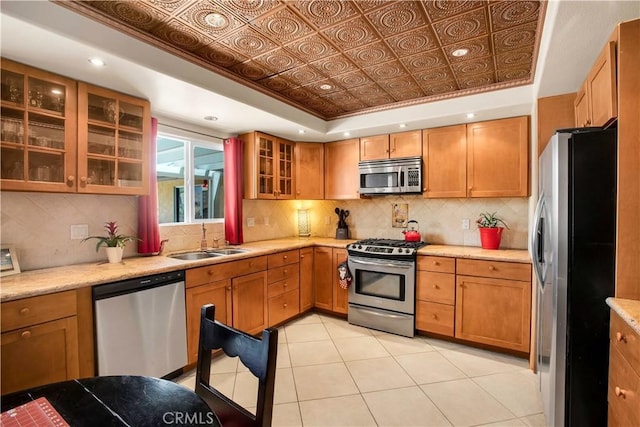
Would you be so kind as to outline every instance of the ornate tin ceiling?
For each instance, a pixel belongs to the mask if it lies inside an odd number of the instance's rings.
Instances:
[[[78,1],[57,3],[122,31],[324,119],[332,119],[532,83],[546,3],[540,1],[403,1],[365,0],[353,1],[321,0],[282,1],[272,0],[145,0],[141,1]],[[457,49],[468,49],[466,56],[454,56]]]

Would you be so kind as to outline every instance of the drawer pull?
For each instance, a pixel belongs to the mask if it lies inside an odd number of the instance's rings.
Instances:
[[[616,335],[616,339],[618,342],[622,342],[626,343],[627,341],[626,336],[620,332],[617,332]]]
[[[230,292],[232,290],[231,286],[227,286],[229,287],[226,287],[226,290]]]
[[[615,388],[615,392],[616,396],[624,398],[626,397],[626,390],[619,388],[621,387],[616,386]]]
[[[30,313],[30,309],[28,307],[24,307],[20,309],[19,312],[20,315],[28,315]]]
[[[287,308],[287,303],[284,303],[283,306],[283,308]]]
[[[289,256],[285,255],[283,257],[284,260],[288,259],[288,257]]]
[[[433,287],[435,289],[439,289],[439,286],[436,284],[434,284]]]
[[[214,271],[213,270],[209,270],[208,269],[207,274],[210,276],[214,275]]]
[[[489,268],[490,271],[494,271],[495,269],[496,268],[492,265],[490,265]]]
[[[283,286],[285,288],[289,285],[286,283],[284,283]]]
[[[435,320],[439,319],[438,318],[437,314],[432,314],[432,318]]]
[[[284,269],[283,271],[283,275],[286,275],[288,272],[288,270]]]
[[[439,262],[437,261],[433,261],[433,265],[439,265]]]
[[[25,331],[21,333],[21,338],[26,339],[30,338],[31,336],[31,332],[29,331]]]

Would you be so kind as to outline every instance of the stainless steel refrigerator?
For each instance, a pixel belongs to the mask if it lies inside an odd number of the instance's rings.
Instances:
[[[531,248],[534,270],[537,280],[537,374],[547,426],[607,426],[607,399],[609,311],[605,301],[606,297],[614,295],[615,269],[616,187],[616,129],[569,129],[556,132],[539,158],[539,195],[533,223]]]

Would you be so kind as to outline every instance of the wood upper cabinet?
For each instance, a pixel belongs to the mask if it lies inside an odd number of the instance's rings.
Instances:
[[[238,136],[244,143],[244,165],[245,169],[244,192],[244,197],[251,199],[295,199],[294,188],[294,151],[295,143],[259,132],[252,132]]]
[[[314,263],[313,268],[315,285],[314,306],[320,308],[331,311],[333,308],[333,299],[332,280],[334,276],[332,273],[333,259],[332,249],[328,247],[314,247]]]
[[[200,323],[201,319],[201,306],[208,304],[215,304],[215,319],[228,325],[232,325],[233,320],[232,318],[231,283],[230,279],[216,281],[203,285],[192,287],[189,278],[189,270],[187,270],[187,276],[185,298],[186,298],[187,336],[187,344],[188,364],[197,362]]]
[[[347,261],[348,254],[346,249],[341,249],[333,248],[332,253],[333,262],[331,272],[331,284],[333,291],[332,310],[337,313],[347,314],[348,310],[348,289],[344,289],[339,286],[337,268],[343,262]]]
[[[422,138],[421,131],[410,131],[406,132],[360,138],[360,160],[372,160],[418,156],[422,156]]]
[[[531,266],[526,264],[460,259],[456,259],[455,323],[455,337],[523,352],[529,352],[530,345],[531,293]]]
[[[616,74],[616,45],[615,41],[609,41],[602,50],[591,69],[586,79],[578,93],[574,103],[576,123],[576,127],[602,126],[606,125],[617,116],[617,97]]]
[[[423,175],[423,196],[428,198],[467,197],[467,175],[466,160],[467,156],[466,125],[458,125],[424,130],[422,139],[424,164]]]
[[[237,277],[232,279],[232,301],[233,307],[232,314],[234,327],[250,334],[258,334],[267,327],[268,322],[267,299],[267,272],[263,271],[243,276]]]
[[[325,172],[324,176],[325,184],[325,199],[359,199],[359,175],[358,171],[359,147],[359,139],[350,139],[324,144],[325,162]]]
[[[324,144],[318,143],[306,143],[296,142],[294,151],[295,165],[295,198],[308,200],[315,199],[324,199]]]
[[[0,125],[1,132],[0,141],[0,182],[3,190],[59,192],[76,192],[77,110],[77,85],[76,81],[27,66],[2,58],[0,74],[2,83]]]
[[[66,291],[59,293],[34,297],[3,303],[1,308],[2,322],[1,345],[1,393],[4,394],[45,384],[77,378],[80,376],[79,361],[79,344],[76,291]]]
[[[138,195],[149,194],[149,147],[151,119],[150,112],[150,105],[148,101],[80,82],[78,86],[78,192],[83,193]]]
[[[529,195],[529,116],[511,118],[467,124],[467,197],[520,197]]]
[[[313,248],[310,247],[306,248],[300,249],[300,312],[303,312],[313,308],[314,304],[314,253]]]

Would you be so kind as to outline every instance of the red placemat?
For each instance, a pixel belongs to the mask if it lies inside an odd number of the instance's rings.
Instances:
[[[0,416],[0,427],[23,427],[27,426],[42,427],[69,427],[69,426],[46,398],[42,397],[35,400],[1,413]]]

